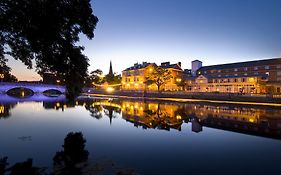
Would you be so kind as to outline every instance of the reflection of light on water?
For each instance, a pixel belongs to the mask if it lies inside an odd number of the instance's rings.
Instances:
[[[4,114],[5,108],[2,104],[0,107],[0,114]]]
[[[24,97],[25,96],[25,92],[23,90],[21,93],[21,97]]]

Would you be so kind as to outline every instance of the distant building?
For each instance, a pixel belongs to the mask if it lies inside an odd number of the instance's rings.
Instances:
[[[144,89],[152,91],[157,91],[157,87],[155,84],[149,85],[146,87],[144,83],[146,78],[149,74],[153,72],[153,70],[158,66],[154,63],[150,63],[144,62],[142,64],[138,64],[138,63],[134,64],[134,66],[128,68],[123,71],[122,72],[122,89],[125,90],[144,90]],[[176,78],[183,74],[183,70],[181,68],[181,64],[180,62],[175,64],[170,64],[170,62],[164,62],[162,63],[161,63],[160,67],[164,68],[170,71],[172,77],[162,88],[166,91],[172,91],[181,89],[176,85]]]
[[[162,63],[161,63],[160,67],[161,67],[168,70],[171,73],[172,77],[163,87],[164,90],[167,91],[175,91],[180,90],[180,87],[176,84],[177,78],[183,77],[184,72],[181,67],[181,62],[179,62],[175,64],[170,64],[170,62],[164,62]]]
[[[204,66],[200,67],[200,63],[197,60],[192,62],[192,66],[193,70],[191,71],[196,71],[196,75],[193,75],[193,77],[187,77],[186,80],[187,91],[196,92],[217,92],[240,93],[266,93],[270,92],[275,93],[280,93],[281,85],[281,58],[274,59],[262,60],[245,62],[226,64],[217,65],[209,66]],[[196,65],[193,65],[195,61]]]
[[[147,77],[149,73],[151,73],[156,66],[158,66],[154,63],[150,63],[144,62],[141,64],[137,64],[139,63],[134,64],[134,66],[128,68],[123,71],[122,72],[122,89],[125,90],[144,90],[145,86],[144,81],[145,83],[145,77]],[[157,89],[157,87],[151,87],[149,88],[153,88]]]

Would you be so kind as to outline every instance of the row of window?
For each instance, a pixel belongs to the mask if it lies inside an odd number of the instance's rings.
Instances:
[[[139,80],[139,78],[138,77],[134,77],[133,81],[136,82],[140,81]],[[125,82],[130,82],[132,80],[129,78],[125,78]]]
[[[270,68],[270,66],[267,65],[263,67],[261,66],[256,66],[252,69],[255,70],[264,70],[262,69],[267,70],[271,69]],[[226,69],[225,72],[229,72],[233,71],[236,72],[240,69],[239,68],[235,68],[232,70]],[[210,70],[210,73],[217,73],[215,72],[219,73],[223,71],[219,69],[220,70]],[[251,68],[249,67],[244,67],[243,70],[245,71],[247,71]],[[279,69],[281,68],[281,65],[277,65],[276,68]],[[204,74],[207,74],[208,72],[209,71],[204,71]],[[273,67],[271,65],[272,69]],[[199,73],[200,75],[200,72]]]

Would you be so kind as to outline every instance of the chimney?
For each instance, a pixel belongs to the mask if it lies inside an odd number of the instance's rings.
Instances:
[[[179,67],[181,67],[181,62],[178,62]]]

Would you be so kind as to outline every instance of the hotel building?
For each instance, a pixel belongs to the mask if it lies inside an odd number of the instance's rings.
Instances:
[[[157,91],[157,86],[154,84],[146,86],[144,82],[146,81],[146,77],[148,77],[150,73],[152,73],[157,66],[155,63],[151,63],[143,62],[142,64],[138,64],[138,63],[134,64],[134,66],[128,68],[123,71],[122,72],[122,90],[133,90],[138,91],[136,90],[142,91],[146,89],[146,90],[151,91]],[[177,77],[179,77],[183,74],[184,74],[183,70],[181,68],[181,64],[180,62],[175,64],[170,64],[170,62],[164,62],[158,67],[161,67],[168,70],[172,76],[171,77],[171,78],[161,89],[165,91],[175,91],[180,89],[181,88],[177,86],[176,81]]]
[[[228,64],[215,65],[211,66],[202,66],[202,62],[198,60],[192,61],[192,70],[190,71],[194,76],[186,76],[186,91],[195,92],[216,92],[239,93],[281,93],[281,58],[275,58],[277,59],[272,59],[253,61],[236,63]]]

